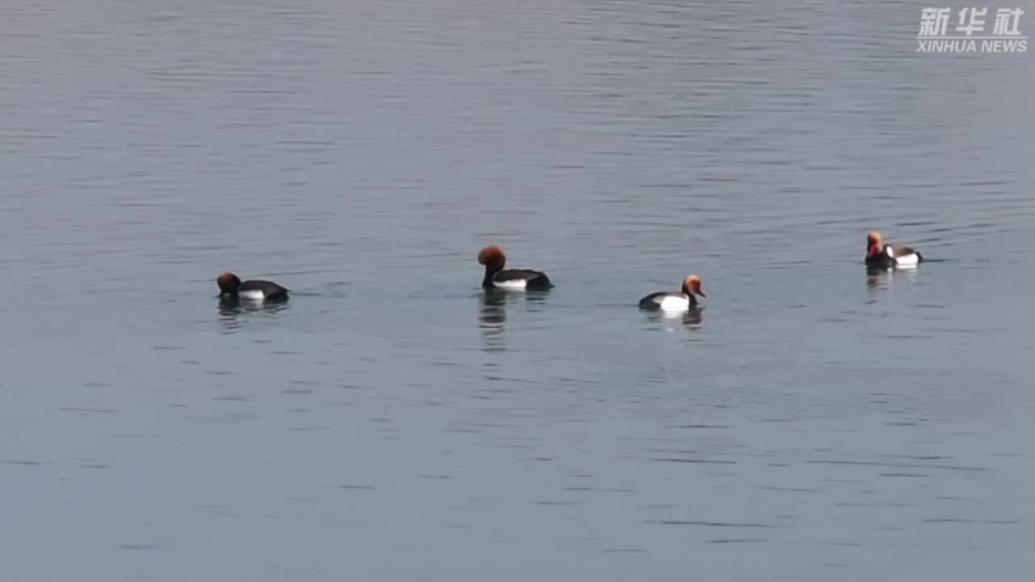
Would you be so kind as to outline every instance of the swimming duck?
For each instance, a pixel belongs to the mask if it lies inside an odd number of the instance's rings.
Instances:
[[[239,277],[232,273],[227,272],[220,275],[217,279],[221,297],[225,299],[235,299],[239,298],[251,300],[266,301],[283,301],[288,299],[288,289],[270,281],[256,280],[241,281]]]
[[[670,292],[664,291],[651,293],[639,301],[639,308],[649,310],[660,310],[666,312],[686,312],[697,308],[697,301],[695,294],[701,297],[706,297],[702,287],[702,280],[696,273],[685,278],[680,292]]]
[[[482,283],[482,287],[488,289],[496,288],[507,290],[545,290],[554,286],[545,273],[533,270],[511,269],[504,269],[506,257],[501,247],[493,245],[483,248],[478,255],[478,262],[485,266],[485,273]]]
[[[885,269],[896,268],[915,268],[923,259],[921,254],[908,246],[900,244],[896,245],[886,244],[880,232],[870,232],[867,237],[867,254],[865,262],[868,267]]]

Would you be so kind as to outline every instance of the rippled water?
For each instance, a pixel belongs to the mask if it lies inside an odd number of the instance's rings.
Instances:
[[[761,580],[1010,580],[1035,567],[1032,358],[1034,177],[1028,144],[1035,120],[1030,55],[916,55],[920,3],[809,2],[793,8],[762,2],[360,2],[7,0],[0,8],[0,236],[1,294],[0,454],[2,578],[14,580]],[[546,269],[558,286],[546,296],[483,298],[475,253],[491,241],[506,245],[514,266]],[[275,279],[296,291],[289,305],[273,310],[221,310],[213,278],[222,270]],[[700,321],[654,318],[635,309],[642,294],[676,286],[689,271],[702,274],[709,295]],[[931,261],[916,272],[868,277],[861,263],[867,230],[917,245]]]

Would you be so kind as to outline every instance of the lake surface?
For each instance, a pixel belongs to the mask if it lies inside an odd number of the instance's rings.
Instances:
[[[0,359],[0,579],[21,581],[346,580],[607,580],[1024,580],[1035,565],[1035,422],[1032,291],[1035,283],[1032,55],[917,55],[915,39],[922,5],[914,2],[806,2],[791,10],[758,0],[723,2],[269,1],[7,0],[0,8],[0,266]],[[545,269],[558,286],[546,296],[484,298],[476,251],[490,242],[506,245],[513,266]],[[296,292],[287,306],[266,310],[220,309],[213,278],[224,270],[278,281]],[[635,309],[644,293],[677,286],[691,272],[701,273],[708,296],[699,322],[651,317]],[[930,260],[918,270],[868,277],[862,264],[867,230],[919,247]]]

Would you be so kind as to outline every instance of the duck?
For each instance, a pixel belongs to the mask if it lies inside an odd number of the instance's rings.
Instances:
[[[695,296],[706,297],[702,285],[702,280],[698,274],[691,274],[683,280],[682,288],[680,292],[663,291],[652,293],[641,299],[639,303],[640,309],[676,313],[687,312],[698,308],[698,302]]]
[[[924,260],[921,254],[908,246],[900,244],[887,244],[879,232],[874,231],[867,235],[867,253],[865,261],[866,265],[871,268],[889,269],[896,268],[914,268]]]
[[[216,280],[220,290],[220,298],[233,300],[240,298],[244,299],[262,301],[286,301],[288,297],[288,289],[274,282],[262,280],[251,280],[243,281],[235,274],[227,272],[220,275]]]
[[[486,289],[499,289],[516,291],[535,290],[545,290],[554,286],[546,274],[539,271],[519,269],[504,269],[506,261],[506,256],[502,247],[495,245],[484,247],[478,254],[478,262],[485,266],[485,274],[481,286]]]

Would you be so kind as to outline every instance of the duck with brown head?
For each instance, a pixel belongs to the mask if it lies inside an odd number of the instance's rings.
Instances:
[[[227,300],[245,299],[256,301],[267,301],[271,302],[287,300],[289,290],[271,281],[257,280],[242,281],[239,277],[232,273],[227,272],[220,275],[216,280],[220,290],[220,298]]]
[[[874,231],[867,235],[867,253],[865,261],[867,267],[881,269],[904,268],[915,268],[923,259],[921,254],[908,246],[900,244],[894,245],[886,243],[879,232]]]
[[[519,291],[532,290],[546,290],[554,286],[546,274],[538,271],[518,269],[504,269],[506,258],[504,251],[501,247],[493,245],[483,248],[478,255],[478,262],[486,267],[482,283],[482,287],[486,289],[498,289]]]
[[[656,311],[662,311],[670,313],[682,313],[697,309],[698,303],[695,295],[705,298],[701,278],[695,273],[685,278],[680,292],[670,292],[664,291],[652,293],[641,299],[638,306],[642,309]]]

